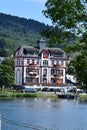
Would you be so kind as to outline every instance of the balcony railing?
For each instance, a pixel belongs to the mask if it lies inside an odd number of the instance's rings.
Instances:
[[[63,75],[61,74],[54,74],[54,76],[55,78],[60,77]]]

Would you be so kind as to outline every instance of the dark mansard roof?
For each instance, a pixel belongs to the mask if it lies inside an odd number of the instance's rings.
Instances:
[[[23,55],[38,55],[39,54],[39,50],[37,48],[30,46],[23,46],[22,51]]]
[[[38,48],[31,46],[21,46],[23,47],[19,48],[20,51],[22,56],[31,56],[29,55],[36,56],[34,55],[40,56],[44,51],[48,51],[49,52],[51,57],[55,57],[56,58],[57,57],[66,58],[66,54],[65,53],[62,49],[58,48],[46,48],[40,51]]]
[[[50,50],[51,56],[56,57],[66,57],[66,55],[64,51],[62,49],[58,48],[48,48],[49,52]]]

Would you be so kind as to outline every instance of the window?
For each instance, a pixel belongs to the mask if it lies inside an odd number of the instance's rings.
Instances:
[[[39,69],[35,69],[35,70],[37,73],[38,75],[39,73]]]
[[[56,79],[55,78],[51,78],[51,83],[56,83]]]
[[[27,64],[29,64],[29,59],[27,59]]]
[[[44,66],[48,66],[48,61],[46,60],[44,60],[43,63]]]
[[[32,64],[34,64],[34,59],[32,59]]]
[[[20,65],[20,59],[17,59],[17,64]]]
[[[62,52],[58,52],[54,51],[52,54],[52,56],[57,57],[63,57],[63,53]]]
[[[43,58],[48,58],[49,54],[48,52],[44,52],[43,54]]]
[[[17,55],[20,55],[20,52],[18,50]]]
[[[37,60],[37,64],[39,64],[39,60]]]
[[[35,79],[35,77],[27,77],[26,80],[26,82],[35,83],[36,83],[38,79]]]
[[[59,65],[59,60],[57,60],[57,65]]]
[[[29,68],[26,68],[26,73],[30,72],[29,71]]]
[[[51,69],[51,75],[54,75],[54,69]]]
[[[29,82],[29,77],[26,77],[26,82]]]
[[[43,72],[43,74],[47,74],[47,69],[44,69]]]
[[[52,65],[54,65],[54,60],[52,60]]]
[[[55,69],[55,75],[57,75],[62,76],[63,74],[63,70]]]
[[[44,69],[43,72],[43,76],[47,76],[47,69]]]
[[[64,64],[64,62],[62,60],[61,63],[62,67]]]
[[[43,78],[43,83],[47,83],[47,79],[45,78]]]
[[[60,73],[63,77],[63,70],[60,70]]]
[[[36,78],[36,83],[39,83],[39,80],[40,79]]]
[[[61,72],[60,71],[59,69],[56,69],[56,73],[57,75]]]

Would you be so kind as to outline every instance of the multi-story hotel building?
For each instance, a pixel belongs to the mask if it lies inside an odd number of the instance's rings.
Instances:
[[[67,58],[65,53],[62,49],[58,48],[50,48],[46,47],[46,45],[45,41],[41,39],[41,40],[38,41],[38,47],[28,46],[23,46],[17,49],[14,54],[14,61],[15,79],[15,83],[18,85],[42,85],[54,86],[65,85],[65,81],[66,65]]]

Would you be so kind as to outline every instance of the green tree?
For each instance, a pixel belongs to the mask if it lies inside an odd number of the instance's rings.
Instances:
[[[82,53],[77,56],[74,60],[70,60],[72,61],[68,64],[68,73],[71,74],[75,75],[77,78],[77,80],[79,84],[87,89],[87,52],[85,51],[82,52]]]
[[[0,47],[0,56],[3,57],[7,57],[8,55],[8,54],[6,50],[7,49],[1,49]]]
[[[62,41],[61,43],[64,43],[65,47],[67,51],[78,51],[79,53],[75,59],[74,61],[73,59],[73,64],[72,64],[74,68],[77,79],[78,80],[85,85],[87,85],[87,78],[86,80],[87,74],[86,76],[87,72],[87,55],[86,50],[87,52],[87,0],[55,0],[47,0],[47,2],[45,4],[46,9],[44,10],[43,11],[44,15],[52,20],[53,25],[54,29],[55,27],[60,29],[60,32],[58,33],[56,32],[54,36],[56,37],[55,39],[55,43],[59,43],[61,41]],[[73,46],[68,46],[66,45],[70,42],[68,38],[69,36],[70,35],[74,35],[76,38],[74,42]],[[54,37],[51,38],[54,39]]]
[[[76,35],[74,36],[79,36],[79,35],[81,36],[85,31],[86,33],[87,25],[87,12],[86,10],[87,0],[59,0],[47,0],[46,4],[45,5],[46,9],[44,10],[43,11],[43,12],[46,17],[51,19],[53,24],[54,29],[56,28],[57,31],[56,32],[54,36],[53,35],[53,40],[56,34],[55,42],[64,42],[62,43],[68,42],[67,38],[72,34]],[[53,33],[55,32],[53,31],[52,31]],[[59,33],[58,31],[59,29]]]
[[[1,91],[3,86],[8,87],[12,84],[14,83],[14,75],[13,71],[11,67],[6,65],[0,64],[0,83]]]
[[[64,30],[71,31],[69,32],[79,33],[77,32],[81,29],[79,27],[83,28],[84,27],[83,23],[85,19],[86,20],[87,18],[85,18],[87,11],[86,13],[86,8],[87,0],[62,0],[63,1],[59,0],[48,0],[45,5],[46,9],[46,10],[43,11],[43,12],[46,17],[51,19],[54,25],[56,25],[60,28]],[[80,26],[83,25],[83,27]]]
[[[12,68],[12,71],[14,71],[14,62],[13,57],[8,57],[4,59],[1,64],[6,65],[7,65]]]
[[[4,49],[6,46],[6,40],[4,38],[0,38],[0,48]]]

